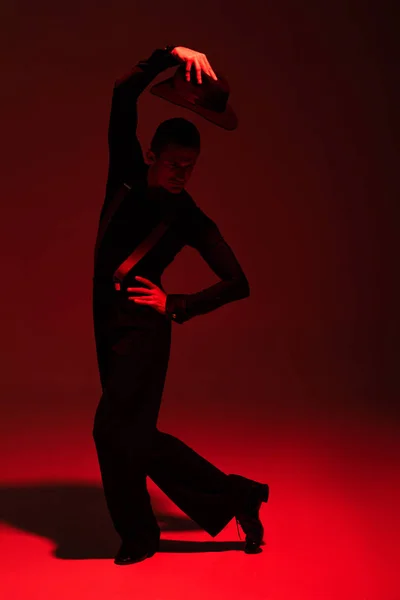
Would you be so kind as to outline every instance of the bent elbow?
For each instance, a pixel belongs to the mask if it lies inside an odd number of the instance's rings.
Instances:
[[[248,280],[246,278],[246,282],[244,287],[245,293],[244,297],[248,297],[250,294],[250,288]]]
[[[250,288],[249,283],[246,277],[244,276],[242,277],[241,277],[238,283],[238,290],[240,294],[240,298],[245,298],[249,296],[250,294]]]

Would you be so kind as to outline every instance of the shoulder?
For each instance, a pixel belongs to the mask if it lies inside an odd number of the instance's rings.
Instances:
[[[183,224],[188,227],[192,227],[201,226],[207,223],[213,223],[212,219],[208,216],[202,208],[196,203],[191,195],[185,190],[181,194],[181,216]]]
[[[189,219],[200,219],[204,218],[208,219],[208,216],[200,206],[196,203],[191,195],[184,189],[181,194],[182,212],[183,216]]]
[[[182,232],[187,244],[195,247],[204,236],[210,236],[211,234],[218,235],[219,231],[217,225],[213,220],[194,200],[191,195],[184,190],[181,197],[182,205],[180,224],[182,228]]]
[[[180,200],[183,208],[183,210],[190,210],[195,206],[197,206],[191,195],[186,191],[188,190],[183,189],[179,195]]]

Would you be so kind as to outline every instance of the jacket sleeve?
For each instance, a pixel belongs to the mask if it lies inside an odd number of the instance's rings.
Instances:
[[[186,224],[187,244],[197,250],[212,270],[221,279],[217,283],[194,294],[168,294],[166,302],[166,316],[180,324],[195,316],[207,313],[227,303],[247,297],[250,293],[249,283],[242,269],[231,248],[225,240],[215,222],[206,215],[196,204],[190,218]]]
[[[139,61],[130,72],[115,81],[112,98],[108,131],[109,165],[107,187],[114,187],[131,178],[144,167],[144,163],[141,146],[136,134],[137,126],[137,101],[139,96],[146,87],[159,73],[168,68],[179,65],[180,61],[165,49],[156,49],[149,58]]]

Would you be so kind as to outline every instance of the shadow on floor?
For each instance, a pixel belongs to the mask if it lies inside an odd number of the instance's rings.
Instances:
[[[52,540],[56,545],[52,555],[62,559],[80,559],[113,558],[120,545],[120,539],[113,527],[106,505],[103,491],[100,486],[83,484],[57,485],[53,483],[40,485],[0,485],[0,519],[11,526]],[[243,549],[243,542],[220,542],[211,540],[203,542],[171,540],[161,540],[159,552],[214,552]],[[151,491],[152,505],[162,532],[173,532],[202,530],[199,526],[187,517],[168,514],[162,508],[162,499]]]

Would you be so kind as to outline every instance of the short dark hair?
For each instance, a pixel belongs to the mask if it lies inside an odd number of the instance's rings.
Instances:
[[[175,144],[196,149],[200,151],[200,133],[196,126],[190,121],[184,118],[179,117],[177,118],[173,118],[163,121],[157,128],[151,142],[150,149],[158,156],[168,144]]]

